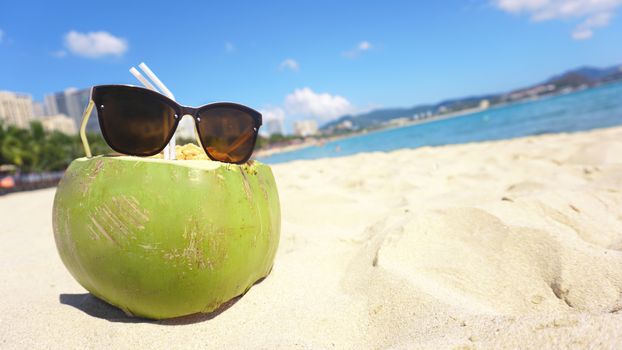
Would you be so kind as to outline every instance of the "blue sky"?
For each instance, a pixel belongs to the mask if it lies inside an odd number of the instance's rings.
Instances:
[[[109,83],[136,83],[127,70],[144,60],[185,105],[198,105],[219,100],[236,101],[264,111],[267,116],[285,117],[288,122],[313,116],[325,121],[347,112],[358,112],[374,107],[408,106],[468,95],[504,91],[543,80],[553,74],[582,65],[606,66],[622,63],[622,19],[618,17],[622,2],[617,0],[527,0],[417,1],[211,1],[139,2],[107,0],[86,2],[12,1],[0,4],[0,89],[30,93],[40,101],[45,93]]]

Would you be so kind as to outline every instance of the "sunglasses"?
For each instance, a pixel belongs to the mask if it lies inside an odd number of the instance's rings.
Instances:
[[[96,108],[101,132],[106,142],[114,151],[128,155],[145,157],[155,155],[163,151],[173,136],[182,117],[188,115],[194,119],[197,139],[210,159],[227,163],[242,164],[250,159],[256,142],[258,130],[262,123],[262,117],[259,112],[243,105],[227,102],[212,103],[197,108],[184,106],[157,92],[140,87],[124,85],[101,85],[92,87],[90,100],[83,117],[80,133],[87,157],[92,157],[86,134],[86,126],[93,107]]]

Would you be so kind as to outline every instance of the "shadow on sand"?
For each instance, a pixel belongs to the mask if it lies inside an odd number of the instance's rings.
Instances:
[[[130,316],[120,309],[96,297],[90,293],[84,293],[80,294],[59,294],[59,303],[66,305],[71,306],[93,317],[107,320],[111,322],[132,323],[148,323],[164,325],[181,325],[197,323],[213,319],[234,305],[243,295],[236,297],[225,303],[213,312],[207,313],[201,313],[164,320],[153,320],[134,316]]]

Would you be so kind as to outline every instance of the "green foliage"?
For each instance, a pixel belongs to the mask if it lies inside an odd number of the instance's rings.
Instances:
[[[258,149],[264,148],[274,144],[287,143],[296,140],[302,139],[301,137],[292,135],[288,136],[280,134],[273,134],[268,137],[261,136],[261,135],[257,138],[257,142],[256,147]]]
[[[23,172],[31,172],[54,171],[65,169],[73,159],[84,156],[82,145],[79,135],[68,135],[55,131],[50,133],[46,132],[39,121],[35,121],[30,124],[30,129],[23,129],[12,126],[6,126],[0,122],[0,164],[12,164],[16,166]],[[88,133],[88,137],[93,154],[110,154],[111,150],[107,145],[99,133]]]
[[[14,164],[21,172],[36,172],[64,170],[74,159],[85,156],[79,135],[67,135],[56,131],[47,133],[39,121],[33,121],[28,129],[5,125],[0,120],[0,164]],[[93,155],[113,153],[100,133],[88,133],[87,135]],[[275,134],[268,137],[258,136],[256,148],[263,148],[275,144],[291,142],[301,138],[296,136],[287,136]],[[195,143],[194,139],[177,139],[178,144]]]

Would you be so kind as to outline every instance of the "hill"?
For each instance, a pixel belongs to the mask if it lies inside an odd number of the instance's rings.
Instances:
[[[403,118],[412,119],[424,119],[432,116],[470,109],[478,108],[484,100],[490,105],[511,102],[553,94],[565,91],[571,91],[578,88],[590,87],[605,83],[622,79],[622,65],[603,68],[584,66],[554,76],[540,83],[505,93],[472,96],[447,100],[434,104],[417,105],[409,108],[390,108],[378,109],[356,115],[345,115],[323,125],[320,129],[326,132],[334,132],[341,128],[354,130],[378,127],[393,120]]]

